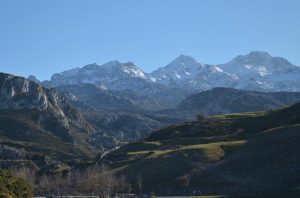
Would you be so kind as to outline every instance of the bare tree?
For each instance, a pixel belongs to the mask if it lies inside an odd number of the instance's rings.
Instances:
[[[190,180],[189,176],[185,176],[182,178],[181,185],[182,187],[187,189],[188,188],[190,184]]]
[[[43,191],[45,191],[49,193],[50,193],[50,185],[51,185],[49,180],[49,176],[43,175],[41,176],[40,176],[38,181],[39,185],[38,183],[38,188],[39,188]]]
[[[106,166],[90,166],[80,171],[78,170],[73,170],[66,174],[54,174],[49,175],[45,174],[37,177],[36,171],[28,168],[23,168],[13,169],[12,172],[18,177],[28,181],[37,188],[39,192],[48,193],[59,195],[63,193],[82,194],[93,194],[102,192],[108,194],[115,192],[130,192],[131,187],[127,182],[124,176],[117,177],[115,173]]]
[[[139,191],[139,192],[142,196],[143,192],[142,194],[143,184],[143,179],[141,174],[138,174],[137,177],[137,184]]]
[[[91,166],[93,167],[89,167],[82,171],[78,173],[79,172],[76,173],[77,181],[78,182],[74,182],[76,186],[77,186],[79,190],[85,193],[99,193],[101,192],[110,193],[118,189],[118,180],[112,172],[112,171],[105,166]]]
[[[11,171],[16,177],[21,178],[28,182],[30,185],[34,187],[35,185],[36,177],[36,173],[35,169],[34,169],[27,167],[22,167],[18,168],[14,168],[10,169],[10,173]]]
[[[123,175],[121,175],[118,179],[116,185],[117,185],[115,190],[118,192],[120,192],[124,194],[125,193],[129,193],[131,191],[131,187],[129,183],[127,181],[125,176]]]

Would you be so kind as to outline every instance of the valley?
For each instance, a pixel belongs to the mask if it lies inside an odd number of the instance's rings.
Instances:
[[[299,69],[283,58],[273,57],[267,53],[254,51],[246,55],[238,56],[228,63],[216,66],[198,63],[193,57],[181,55],[169,64],[150,73],[145,73],[131,62],[125,63],[114,61],[102,65],[92,64],[53,75],[50,81],[40,81],[33,76],[26,78],[4,73],[0,73],[0,168],[9,170],[13,177],[22,178],[35,188],[35,194],[53,193],[59,188],[62,193],[78,195],[105,192],[117,192],[166,196],[183,195],[197,196],[208,195],[254,195],[274,193],[298,194],[300,169],[299,141],[300,117],[300,96],[298,84]],[[286,79],[281,76],[293,76]]]
[[[0,1],[0,198],[300,198],[300,192],[300,17],[300,0],[188,0],[118,0],[26,0]]]

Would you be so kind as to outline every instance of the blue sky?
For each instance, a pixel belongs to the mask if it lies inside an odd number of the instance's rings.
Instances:
[[[36,75],[39,79],[48,79],[54,73],[91,63],[103,63],[113,60],[132,61],[148,72],[158,67],[165,65],[181,54],[191,55],[200,62],[212,64],[225,63],[238,54],[245,54],[253,50],[266,51],[273,55],[285,57],[293,63],[300,66],[300,1],[296,0],[105,0],[3,0],[0,3],[0,71],[25,76],[32,74]]]

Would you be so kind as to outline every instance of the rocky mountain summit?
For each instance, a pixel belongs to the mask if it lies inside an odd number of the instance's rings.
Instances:
[[[235,80],[236,78],[235,76],[223,71],[222,69],[217,66],[210,65],[204,64],[198,62],[193,58],[189,56],[185,55],[181,55],[169,64],[165,66],[153,71],[149,76],[151,81],[163,84],[169,87],[174,87],[182,89],[187,89],[191,91],[195,91],[206,90],[216,86],[220,86],[224,85],[224,82],[228,83]]]
[[[237,77],[235,83],[233,87],[239,89],[253,90],[262,91],[299,91],[300,75],[300,68],[292,64],[284,58],[280,57],[274,57],[269,54],[265,52],[253,51],[246,55],[242,55],[238,56],[228,63],[218,66],[224,71],[232,74]]]
[[[29,75],[27,78],[27,79],[32,81],[38,84],[41,82],[37,79],[37,77],[33,75]]]

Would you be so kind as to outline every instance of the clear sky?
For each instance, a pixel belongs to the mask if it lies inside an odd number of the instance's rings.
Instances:
[[[272,55],[285,57],[294,64],[300,66],[300,0],[105,0],[0,0],[0,71],[25,76],[32,74],[43,80],[48,79],[54,73],[91,63],[103,63],[113,60],[132,61],[148,72],[158,67],[165,65],[181,54],[186,54],[192,56],[202,63],[216,64],[226,62],[238,54],[245,54],[253,50],[267,51]]]

